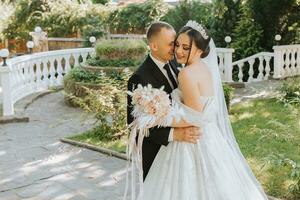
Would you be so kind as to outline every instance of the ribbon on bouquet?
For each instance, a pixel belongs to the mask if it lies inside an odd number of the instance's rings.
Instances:
[[[142,200],[143,198],[143,177],[142,146],[144,137],[149,135],[149,129],[147,128],[143,128],[141,129],[138,127],[136,122],[132,122],[129,126],[128,128],[130,131],[129,139],[126,150],[128,160],[127,164],[126,179],[125,192],[123,198],[123,200],[127,200],[126,198],[128,194],[129,176],[129,171],[131,167],[131,200],[136,200],[136,199],[138,195],[138,199]],[[139,188],[138,192],[136,192],[136,176],[138,176],[138,180]],[[137,169],[137,173],[136,175],[136,170],[134,169]]]

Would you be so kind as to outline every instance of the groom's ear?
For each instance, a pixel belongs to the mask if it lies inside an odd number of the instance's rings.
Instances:
[[[150,49],[153,51],[158,51],[158,46],[156,42],[151,42],[149,45]]]
[[[158,50],[158,46],[156,42],[155,41],[151,41],[149,44],[149,46],[152,52],[153,51],[157,51]]]

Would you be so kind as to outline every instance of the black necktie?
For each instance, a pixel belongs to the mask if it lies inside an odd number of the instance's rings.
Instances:
[[[173,85],[174,89],[177,88],[177,83],[172,74],[171,71],[169,64],[167,64],[169,63],[165,64],[163,68],[167,71],[167,74]]]

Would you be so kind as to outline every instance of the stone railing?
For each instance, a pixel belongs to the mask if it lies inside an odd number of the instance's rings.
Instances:
[[[89,54],[95,51],[93,48],[82,48],[78,49],[71,49],[45,52],[22,56],[6,60],[8,65],[5,67],[0,67],[0,75],[2,94],[3,115],[5,116],[14,114],[14,103],[27,95],[49,89],[49,88],[59,86],[63,84],[63,75],[67,73],[71,68],[72,65],[77,65],[81,61],[85,61]]]
[[[266,52],[263,52],[256,54],[246,58],[233,62],[232,65],[233,67],[237,66],[238,72],[238,82],[249,82],[266,80],[269,78],[271,70],[270,65],[270,61],[273,57],[273,53]],[[259,74],[254,74],[255,71],[259,72],[257,73]],[[246,73],[244,73],[244,72],[246,68]],[[243,76],[247,75],[247,77]],[[257,68],[256,70],[254,69]]]
[[[273,46],[274,52],[274,57],[275,55],[274,62],[274,78],[283,78],[293,76],[300,75],[300,45],[299,44],[295,45]]]

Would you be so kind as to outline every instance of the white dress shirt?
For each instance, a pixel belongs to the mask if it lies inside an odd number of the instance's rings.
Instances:
[[[167,74],[167,72],[163,67],[168,63],[164,63],[160,61],[155,58],[150,54],[150,57],[158,67],[164,75],[168,81],[172,89],[174,89],[174,87],[172,83]],[[171,128],[170,131],[168,140],[169,142],[173,141],[173,136],[174,128]],[[175,80],[177,81],[176,75],[174,73],[172,69],[171,72]]]

